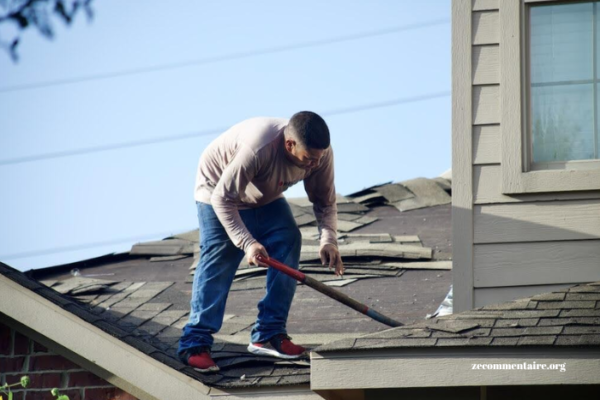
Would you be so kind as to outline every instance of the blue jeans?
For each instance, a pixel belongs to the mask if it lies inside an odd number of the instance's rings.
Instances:
[[[211,347],[213,343],[213,334],[219,331],[222,325],[227,297],[237,269],[246,254],[233,244],[216,215],[212,206],[208,204],[197,202],[200,233],[200,244],[201,254],[193,282],[190,316],[179,342],[178,355],[192,354],[201,347]],[[270,257],[284,263],[293,268],[298,269],[301,245],[301,235],[287,201],[283,197],[261,207],[239,211],[242,220],[255,239],[265,247]],[[258,316],[251,333],[252,343],[267,341],[277,334],[286,333],[286,323],[290,307],[295,293],[297,282],[292,278],[270,267],[267,272],[265,297],[258,303]]]

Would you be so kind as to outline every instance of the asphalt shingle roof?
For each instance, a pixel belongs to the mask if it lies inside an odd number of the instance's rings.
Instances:
[[[213,347],[213,356],[222,370],[216,374],[204,375],[182,364],[175,355],[182,328],[187,321],[191,291],[190,276],[199,256],[198,234],[196,230],[174,235],[164,240],[136,244],[129,253],[108,255],[67,265],[22,273],[0,263],[0,273],[161,362],[208,385],[223,388],[306,384],[310,378],[309,359],[290,362],[268,357],[258,357],[247,352],[245,342],[256,315],[255,305],[264,287],[264,271],[253,272],[240,269],[239,291],[230,293],[227,309],[236,313],[227,315]],[[340,221],[350,222],[340,234],[340,248],[346,252],[347,277],[353,284],[340,290],[399,320],[419,320],[435,310],[444,297],[449,287],[450,271],[436,269],[423,270],[428,262],[450,259],[450,207],[448,201],[449,183],[421,180],[415,183],[429,187],[440,185],[433,191],[438,200],[416,199],[420,197],[401,184],[387,184],[379,193],[377,187],[365,189],[361,199],[357,194],[338,198]],[[335,338],[349,336],[356,332],[373,332],[383,326],[311,290],[300,286],[297,292],[288,326],[293,337],[296,332],[315,339],[308,339],[309,348],[324,343],[326,337]],[[335,285],[343,284],[324,268],[316,265],[309,252],[317,243],[315,220],[309,203],[304,198],[291,206],[303,233],[303,242],[306,256],[301,268],[315,278]],[[414,211],[401,213],[397,203],[407,199],[420,207]],[[78,268],[82,274],[74,278],[70,275],[71,268]],[[421,263],[417,269],[407,269],[406,265],[417,261]],[[426,208],[422,205],[439,202],[441,206]],[[103,276],[91,279],[86,274]],[[441,268],[449,269],[447,262]]]
[[[532,297],[499,304],[491,305],[398,328],[394,328],[368,335],[331,342],[317,348],[317,352],[347,351],[412,347],[479,346],[600,346],[600,282],[575,286],[555,292],[536,295]]]

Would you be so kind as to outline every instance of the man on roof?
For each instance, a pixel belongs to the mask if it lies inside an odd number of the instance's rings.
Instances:
[[[283,193],[289,187],[302,180],[315,214],[320,234],[320,260],[338,275],[343,274],[344,268],[337,246],[337,214],[333,154],[330,144],[329,130],[324,120],[316,113],[304,111],[295,114],[289,119],[259,117],[246,120],[236,124],[213,141],[202,154],[198,166],[194,196],[196,201],[199,223],[201,256],[193,281],[190,315],[179,342],[178,354],[183,362],[202,372],[218,371],[218,367],[212,359],[210,353],[214,335],[222,326],[227,297],[238,266],[245,256],[249,264],[268,267],[257,259],[257,254],[273,258],[298,270],[302,237]],[[252,330],[248,349],[251,353],[289,359],[299,358],[305,354],[306,349],[293,343],[286,330],[286,324],[297,283],[294,279],[274,269],[268,269],[266,281],[266,294],[258,304],[258,316]]]

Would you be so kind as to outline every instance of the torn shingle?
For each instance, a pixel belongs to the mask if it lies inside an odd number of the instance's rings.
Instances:
[[[338,213],[337,218],[338,216],[338,221],[354,221],[362,217],[361,216],[360,214],[346,213]]]
[[[404,200],[412,198],[415,196],[411,191],[401,184],[388,184],[374,189],[379,193],[386,198],[389,203],[393,203]]]
[[[381,202],[386,200],[382,193],[375,191],[370,191],[370,193],[368,193],[358,196],[352,198],[353,201],[357,203],[370,204],[376,202]]]
[[[310,224],[317,221],[316,220],[315,215],[306,213],[299,216],[295,218],[296,223],[299,227],[302,226]]]
[[[429,261],[427,262],[386,262],[386,265],[401,269],[422,269],[429,270],[427,269],[436,270],[452,270],[452,261]]]
[[[342,203],[337,205],[338,211],[338,213],[364,213],[370,210],[369,209],[369,208],[361,204],[351,202],[347,203]]]
[[[359,228],[364,225],[355,221],[347,221],[339,220],[337,226],[339,232],[349,232]]]
[[[190,231],[178,234],[165,238],[165,240],[170,239],[180,239],[186,241],[198,243],[200,238],[199,235],[199,229],[195,229]]]
[[[418,178],[402,182],[402,185],[413,193],[414,197],[391,202],[395,207],[401,211],[407,211],[415,209],[451,203],[451,196],[434,181],[426,178]]]
[[[179,239],[169,239],[167,240],[146,242],[133,245],[130,251],[130,255],[154,255],[158,256],[179,255],[185,254],[190,255],[194,253],[194,247],[198,246],[195,242]]]
[[[174,261],[185,258],[190,257],[187,255],[175,255],[171,256],[161,256],[151,257],[149,261],[152,262],[157,262]]]
[[[325,285],[332,287],[341,287],[346,286],[357,281],[359,279],[343,279],[341,280],[335,280],[323,282],[325,283]]]
[[[53,286],[53,289],[62,294],[81,294],[96,291],[100,291],[106,289],[112,285],[116,284],[118,282],[105,280],[80,277],[73,277]]]
[[[458,333],[480,327],[479,323],[472,323],[465,321],[451,321],[453,322],[445,321],[440,321],[436,324],[432,324],[428,326],[430,330],[435,330],[453,333]]]

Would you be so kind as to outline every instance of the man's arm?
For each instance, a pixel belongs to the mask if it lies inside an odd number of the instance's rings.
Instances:
[[[265,249],[250,233],[242,220],[237,207],[237,204],[248,185],[256,174],[259,168],[258,159],[253,151],[245,146],[241,146],[237,153],[224,170],[211,196],[211,204],[219,220],[235,246],[243,250],[247,255],[250,264],[257,264],[254,258],[257,252],[261,253],[268,257]]]
[[[309,199],[313,204],[313,210],[317,220],[320,237],[320,255],[324,265],[327,260],[330,268],[335,267],[335,271],[337,275],[342,275],[344,270],[343,264],[337,248],[337,216],[336,193],[334,181],[334,164],[333,151],[330,147],[324,154],[320,164],[304,181],[305,188],[308,195]]]

